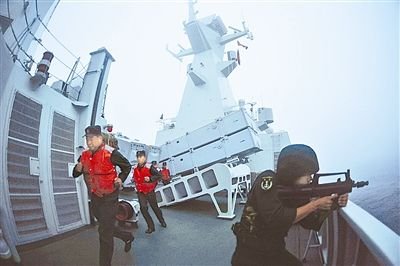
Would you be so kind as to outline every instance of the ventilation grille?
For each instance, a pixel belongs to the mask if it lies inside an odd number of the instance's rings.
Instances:
[[[75,121],[58,113],[55,112],[53,118],[52,134],[51,138],[52,140],[51,145],[52,149],[51,154],[52,179],[54,196],[59,226],[66,226],[80,221],[81,219],[77,192],[75,180],[74,178],[69,177],[68,169],[68,164],[74,162],[74,153]]]
[[[52,132],[51,148],[54,149],[71,152],[74,152],[74,141],[75,135],[74,137],[75,127],[75,121],[59,114],[58,113],[54,113]]]
[[[29,157],[38,158],[38,145],[40,121],[42,106],[17,92],[16,94],[10,118],[9,133],[7,152],[7,161],[8,181],[11,206],[18,235],[20,237],[19,242],[28,242],[34,239],[42,238],[48,235],[47,225],[44,216],[43,207],[40,192],[39,176],[30,175],[30,161]]]
[[[9,130],[9,136],[25,141],[36,144],[38,144],[40,119],[42,107],[41,105],[18,93],[17,92],[15,99],[11,115]]]

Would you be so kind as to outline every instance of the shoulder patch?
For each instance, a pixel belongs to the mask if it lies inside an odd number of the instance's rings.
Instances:
[[[261,178],[261,189],[265,191],[269,190],[272,187],[273,183],[273,177],[271,176],[264,176],[262,177]]]

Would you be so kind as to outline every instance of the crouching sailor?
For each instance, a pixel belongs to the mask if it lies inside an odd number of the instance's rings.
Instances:
[[[348,197],[347,193],[341,196],[334,195],[323,197],[310,201],[297,203],[295,202],[282,202],[278,196],[277,185],[293,186],[295,185],[308,184],[311,180],[311,176],[319,171],[319,166],[316,154],[309,146],[299,144],[286,146],[281,152],[278,159],[277,169],[277,173],[270,170],[265,171],[258,175],[249,194],[240,222],[234,224],[232,228],[237,239],[237,245],[232,258],[232,265],[283,265],[287,266],[292,265],[303,265],[298,259],[286,250],[284,239],[292,225],[299,222],[303,227],[315,230],[319,230],[324,220],[328,215],[335,200],[338,199],[339,206],[346,206]]]
[[[94,215],[97,219],[99,223],[98,231],[100,244],[99,261],[101,266],[111,265],[114,247],[113,236],[122,239],[125,243],[125,253],[131,249],[131,244],[134,238],[131,233],[122,231],[117,227],[115,227],[118,199],[119,189],[129,174],[131,169],[130,163],[121,153],[107,145],[105,145],[101,131],[101,127],[97,125],[95,126],[90,126],[85,129],[85,135],[88,148],[82,154],[79,163],[75,165],[72,176],[77,177],[83,174],[87,185],[91,192],[91,207]],[[121,172],[117,175],[116,166],[120,168]]]

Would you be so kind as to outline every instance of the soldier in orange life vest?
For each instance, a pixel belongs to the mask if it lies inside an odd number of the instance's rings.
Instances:
[[[115,149],[104,144],[100,126],[90,126],[85,129],[85,133],[88,149],[82,153],[80,160],[73,169],[73,176],[77,177],[84,173],[86,183],[91,192],[91,207],[95,216],[100,224],[98,229],[100,242],[99,262],[101,266],[110,266],[114,247],[113,236],[122,239],[125,243],[125,253],[131,249],[131,244],[134,238],[131,233],[122,231],[115,226],[119,189],[129,174],[131,166],[128,160],[120,153]],[[117,175],[116,166],[120,168],[121,172]]]
[[[146,231],[145,231],[148,235],[155,231],[154,223],[149,213],[148,208],[148,202],[156,215],[162,227],[167,227],[161,211],[157,203],[155,191],[158,181],[163,177],[160,173],[154,166],[150,165],[146,165],[146,156],[145,151],[138,151],[136,155],[138,163],[134,170],[134,181],[136,185],[136,188],[140,205],[140,209],[146,222],[148,227]]]
[[[167,167],[167,162],[163,162],[162,165],[161,173],[163,177],[162,178],[162,183],[165,185],[169,184],[171,179],[170,172],[168,168]]]

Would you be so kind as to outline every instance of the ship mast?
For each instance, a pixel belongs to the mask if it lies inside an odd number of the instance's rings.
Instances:
[[[197,11],[196,12],[194,7],[197,2],[197,0],[189,0],[188,3],[188,22],[190,22],[196,20],[196,16],[198,12]]]
[[[227,28],[220,17],[216,15],[198,18],[195,8],[196,1],[190,0],[188,3],[188,19],[184,23],[184,28],[189,40],[190,47],[186,48],[178,44],[180,48],[179,52],[173,52],[167,46],[167,51],[172,54],[175,58],[181,61],[184,57],[193,56],[192,62],[187,65],[187,79],[182,99],[178,113],[176,117],[176,124],[169,131],[158,134],[156,143],[161,143],[194,130],[224,116],[237,108],[237,102],[234,97],[227,78],[238,65],[237,51],[225,51],[225,45],[242,37],[246,37],[252,40],[253,36],[243,20],[242,25],[242,29],[235,28],[230,26]]]

